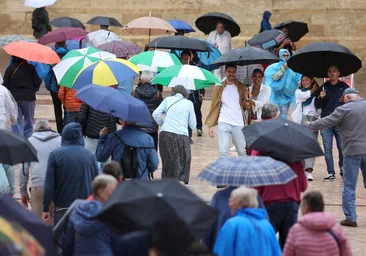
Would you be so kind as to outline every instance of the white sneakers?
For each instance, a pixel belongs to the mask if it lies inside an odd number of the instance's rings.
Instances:
[[[307,172],[305,172],[307,180],[309,181],[313,181],[313,177],[311,173]]]

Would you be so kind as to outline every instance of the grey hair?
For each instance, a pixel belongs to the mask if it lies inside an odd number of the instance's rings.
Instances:
[[[151,82],[154,77],[154,73],[152,71],[146,70],[144,71],[142,71],[141,78],[141,82],[144,83],[151,83]]]
[[[45,130],[48,130],[50,127],[49,123],[47,119],[37,119],[35,123],[35,131],[38,132]]]
[[[232,191],[230,199],[234,201],[240,208],[258,208],[258,201],[257,197],[258,193],[256,189],[250,188],[244,186],[240,186],[240,187]]]
[[[101,174],[97,176],[96,176],[92,184],[92,194],[95,199],[96,196],[100,196],[98,194],[98,192],[101,188],[104,191],[110,183],[111,184],[116,184],[118,183],[116,179],[112,175],[106,174]]]
[[[186,89],[183,85],[176,85],[176,86],[172,88],[172,92],[171,95],[173,96],[177,94],[178,93],[182,94],[184,98],[188,98],[188,93]]]
[[[261,118],[264,119],[271,119],[275,117],[280,111],[278,105],[274,104],[264,104],[262,109],[262,113]]]

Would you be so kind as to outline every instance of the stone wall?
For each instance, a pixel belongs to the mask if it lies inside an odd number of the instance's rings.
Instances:
[[[233,40],[237,47],[242,46],[251,36],[259,31],[259,26],[264,10],[270,10],[273,14],[271,20],[272,25],[291,19],[303,21],[308,23],[310,32],[298,43],[300,47],[311,42],[323,40],[334,41],[349,47],[354,52],[366,63],[366,43],[364,39],[366,35],[366,0],[247,0],[243,1],[235,0],[220,1],[216,0],[154,0],[138,0],[132,1],[128,0],[58,0],[55,5],[47,8],[51,19],[61,16],[67,16],[74,17],[84,22],[96,15],[113,16],[124,24],[137,17],[146,16],[151,12],[153,16],[160,17],[164,19],[182,19],[193,25],[196,18],[206,12],[219,11],[229,14],[238,22],[241,27],[242,33]],[[24,6],[24,0],[0,0],[0,34],[32,34],[31,25],[31,16],[33,9]],[[120,28],[113,30],[128,40],[133,40],[142,46],[147,43],[147,36],[134,36],[124,35]],[[360,86],[365,83],[366,69],[362,69],[356,76],[356,84]],[[195,37],[206,37],[201,33],[190,34]],[[98,27],[88,25],[87,29],[94,30]]]

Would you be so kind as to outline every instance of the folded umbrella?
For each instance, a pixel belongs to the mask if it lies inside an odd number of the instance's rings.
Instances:
[[[150,42],[147,46],[149,48],[154,48],[178,50],[186,50],[197,51],[210,52],[212,51],[208,43],[202,40],[187,37],[183,36],[167,36],[165,37],[159,37]]]
[[[52,5],[57,1],[55,0],[25,0],[25,6],[31,7],[38,8],[44,7]]]
[[[119,58],[128,58],[140,53],[143,51],[141,47],[135,43],[126,41],[119,40],[115,40],[110,42],[99,45],[97,48],[104,51],[109,52],[115,55]]]
[[[54,64],[59,62],[60,60],[59,56],[49,47],[33,42],[20,41],[18,42],[14,42],[9,44],[2,48],[10,55],[15,56],[16,56],[24,59],[28,61],[41,62],[39,63],[50,64]]]
[[[171,219],[182,220],[197,238],[201,238],[214,221],[216,214],[214,210],[206,203],[178,181],[166,179],[153,181],[143,180],[131,180],[121,183],[116,189],[98,217],[102,221],[111,226],[123,232],[130,232],[136,230],[153,230],[156,225],[163,222],[167,218]],[[169,225],[168,221],[165,225]]]
[[[307,126],[295,123],[285,119],[279,118],[256,123],[244,128],[243,130],[248,147],[256,150],[263,154],[270,156],[276,159],[291,163],[309,158],[323,155],[323,152],[316,137],[311,129]]]
[[[41,37],[38,41],[38,43],[45,45],[51,43],[61,42],[77,38],[77,37],[81,37],[85,36],[89,33],[88,32],[81,28],[77,28],[75,27],[71,28],[63,27],[52,31],[42,36]]]
[[[210,86],[217,84],[218,85],[222,85],[218,78],[209,71],[192,65],[177,65],[166,68],[162,71],[157,75],[156,75],[152,81],[152,83],[160,84],[166,86],[170,87],[174,87],[177,85],[183,85],[186,89],[191,90],[198,90]]]
[[[122,40],[118,35],[113,32],[106,30],[101,29],[88,34],[88,37],[90,42],[93,46],[97,47],[100,45],[108,43],[113,41],[118,40],[122,41]]]
[[[168,22],[175,30],[179,31],[183,31],[184,33],[188,33],[195,32],[195,30],[187,23],[185,21],[179,20],[173,19],[175,20],[168,20]]]
[[[182,65],[181,61],[174,54],[166,52],[155,50],[157,51],[151,51],[143,52],[129,59],[129,61],[133,63],[139,67],[141,71],[146,70],[150,70],[155,72],[159,72],[163,70],[168,67],[176,65]]]
[[[72,88],[77,90],[89,84],[96,84],[102,86],[107,86],[118,85],[122,81],[134,77],[139,74],[139,68],[134,64],[126,60],[122,59],[108,59],[106,60],[101,60],[83,68],[79,73],[73,83]]]
[[[86,103],[93,108],[100,111],[114,116],[126,121],[139,123],[144,124],[151,124],[152,120],[151,115],[145,103],[122,91],[117,90],[113,88],[107,87],[103,87],[95,85],[89,85],[77,91],[76,97]]]
[[[101,51],[91,46],[89,47],[78,50],[71,50],[62,58],[61,62],[56,65],[53,69],[55,75],[59,85],[71,88],[76,77],[83,68],[91,64],[101,60],[107,59],[116,58],[116,56],[108,52]]]
[[[122,27],[122,25],[119,21],[112,17],[99,16],[95,16],[97,17],[94,17],[88,21],[87,20],[87,24],[98,25],[113,26]]]
[[[242,157],[237,157],[221,158],[205,167],[198,177],[209,182],[214,185],[218,185],[233,186],[237,187],[242,185],[250,187],[285,184],[297,177],[297,176],[288,165],[283,162],[275,160],[271,157],[257,156],[246,156]]]
[[[82,23],[82,22],[77,19],[68,17],[59,17],[57,18],[56,18],[50,22],[51,25],[57,27],[74,27],[81,28],[85,30],[85,26]]]
[[[258,47],[263,49],[267,49],[278,45],[284,41],[286,39],[287,35],[283,32],[281,30],[275,29],[271,29],[273,30],[266,30],[252,37],[247,43],[249,46]]]
[[[284,22],[275,26],[274,28],[277,29],[281,30],[283,28],[287,28],[288,32],[288,33],[287,37],[291,39],[292,42],[297,42],[305,35],[309,32],[308,25],[306,24],[308,23],[290,20],[285,22]]]
[[[25,41],[30,42],[34,42],[38,41],[33,38],[30,38],[18,35],[14,35],[12,36],[8,36],[0,37],[0,48],[2,48],[8,44],[12,43],[13,42]]]
[[[287,63],[290,68],[296,72],[306,75],[314,77],[324,78],[328,77],[328,68],[333,65],[337,67],[340,72],[340,76],[346,76],[355,73],[362,68],[362,61],[350,50],[344,46],[333,42],[317,42],[305,46],[300,49],[291,57]]]
[[[206,34],[208,34],[216,29],[216,26],[219,21],[223,23],[225,28],[225,30],[229,31],[232,37],[239,35],[241,31],[240,27],[232,17],[224,13],[218,12],[210,12],[199,17],[195,22],[197,28],[201,31]]]

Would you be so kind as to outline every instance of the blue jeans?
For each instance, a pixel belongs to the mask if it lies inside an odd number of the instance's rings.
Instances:
[[[291,104],[292,103],[289,103],[285,104],[278,104],[278,105],[280,112],[280,117],[286,119],[288,119],[288,111]]]
[[[269,219],[276,233],[279,232],[279,241],[281,249],[283,249],[287,238],[288,233],[292,226],[297,222],[299,206],[298,202],[293,201],[291,202],[278,202],[272,203],[265,205],[268,213]]]
[[[63,208],[61,209],[55,209],[53,213],[52,220],[52,227],[55,227],[57,224],[62,218],[65,214],[67,212],[68,208]]]
[[[18,115],[17,122],[16,124],[12,126],[12,132],[16,134],[21,137],[25,137],[27,139],[32,136],[33,132],[33,126],[35,107],[35,101],[19,101],[17,102],[18,108]]]
[[[79,112],[67,112],[66,116],[65,117],[65,125],[66,125],[72,122],[77,122],[78,120],[78,116]]]
[[[342,198],[342,208],[347,220],[354,222],[357,220],[357,216],[355,208],[355,196],[356,198],[355,192],[360,167],[361,168],[364,184],[363,184],[366,188],[366,154],[362,155],[350,156],[345,156],[344,159],[343,172],[344,170],[343,177],[343,182],[344,182]]]
[[[331,174],[335,175],[334,163],[333,156],[333,136],[335,137],[338,150],[339,154],[339,160],[338,164],[341,169],[343,165],[343,155],[341,141],[341,137],[339,129],[335,126],[327,129],[321,130],[321,134],[323,142],[324,151],[327,168],[329,174]]]
[[[218,123],[218,135],[219,153],[219,157],[227,157],[228,155],[228,151],[230,139],[231,136],[233,138],[232,139],[239,156],[246,155],[246,143],[244,135],[243,131],[242,133],[243,126],[236,126],[224,123]]]

